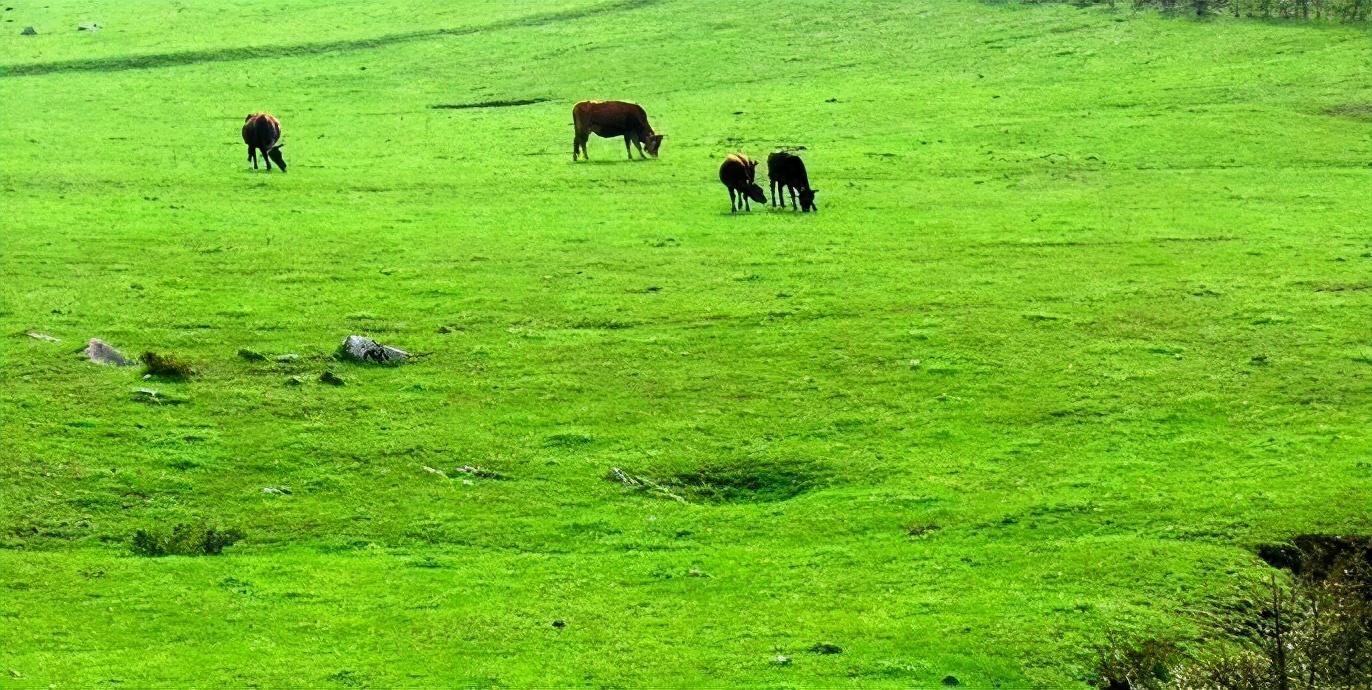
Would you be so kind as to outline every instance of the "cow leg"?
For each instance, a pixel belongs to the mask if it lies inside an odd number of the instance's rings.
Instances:
[[[631,139],[627,133],[624,137],[624,141],[626,150],[626,154],[630,161],[632,158]]]
[[[796,190],[793,185],[790,189],[791,201],[792,210],[797,210],[797,194]]]
[[[255,171],[258,167],[256,155],[256,148],[250,145],[248,147],[248,160],[252,165],[252,166]]]
[[[769,194],[771,198],[771,206],[775,207],[777,203],[776,181],[769,179]]]
[[[728,191],[730,197],[731,207],[731,213],[735,213],[736,211],[735,192],[733,188],[729,186]]]

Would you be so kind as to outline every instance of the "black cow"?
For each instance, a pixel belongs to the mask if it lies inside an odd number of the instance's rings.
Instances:
[[[791,204],[794,211],[796,207],[796,197],[799,196],[800,207],[803,212],[818,211],[814,201],[817,190],[810,187],[806,168],[800,157],[788,152],[782,151],[770,154],[767,160],[767,168],[769,180],[769,190],[772,194],[772,206],[785,207],[783,188],[790,187]]]

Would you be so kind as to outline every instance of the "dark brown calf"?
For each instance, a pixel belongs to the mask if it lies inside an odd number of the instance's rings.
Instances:
[[[645,158],[644,153],[645,146],[648,154],[656,158],[664,135],[656,134],[649,123],[645,111],[637,104],[619,101],[582,101],[575,105],[572,112],[575,131],[573,147],[573,161],[577,160],[578,154],[589,160],[586,144],[591,133],[607,138],[623,136],[628,157],[632,159],[631,143],[637,148],[641,158]]]
[[[274,161],[284,174],[287,167],[280,150],[281,146],[279,142],[281,131],[279,120],[267,113],[255,113],[247,116],[242,129],[242,137],[248,148],[248,159],[252,164],[254,169],[257,169],[257,151],[261,150],[268,172],[271,168]]]
[[[750,211],[749,199],[761,203],[767,203],[767,198],[763,191],[755,182],[755,171],[758,163],[742,154],[729,154],[719,169],[719,178],[728,190],[731,203],[731,213],[736,212],[738,206]]]
[[[818,211],[814,201],[816,190],[811,188],[805,166],[801,158],[789,152],[782,151],[770,154],[767,161],[767,166],[769,181],[769,190],[772,194],[772,206],[785,207],[784,187],[790,187],[791,205],[795,210],[797,194],[802,212]]]

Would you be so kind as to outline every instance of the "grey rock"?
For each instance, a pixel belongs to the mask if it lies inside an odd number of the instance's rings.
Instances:
[[[293,386],[298,386],[303,384],[304,380],[298,376],[290,376],[285,382],[286,385]]]
[[[100,364],[110,364],[118,366],[129,366],[134,363],[116,349],[103,341],[98,339],[91,339],[83,352],[92,362]]]
[[[37,32],[35,28],[31,26],[27,26],[22,30],[20,35],[29,36],[37,35]]]
[[[272,358],[274,362],[283,363],[294,363],[301,360],[301,356],[294,353],[287,353],[285,354],[279,355]]]
[[[341,378],[329,371],[325,371],[319,378],[320,383],[337,386],[345,385],[345,381]]]
[[[260,353],[249,349],[239,349],[237,353],[239,357],[247,361],[263,361],[267,358]]]
[[[84,23],[77,26],[78,31],[90,31],[92,32],[100,30],[102,27],[97,23]]]
[[[359,362],[389,364],[395,364],[405,361],[410,355],[406,352],[397,348],[380,344],[369,338],[357,335],[349,335],[339,348],[339,354],[342,358]]]
[[[60,339],[37,331],[29,331],[24,334],[31,338],[47,342],[54,342],[52,343],[60,342]]]
[[[262,494],[290,495],[292,492],[288,487],[276,486],[266,486],[261,489]]]

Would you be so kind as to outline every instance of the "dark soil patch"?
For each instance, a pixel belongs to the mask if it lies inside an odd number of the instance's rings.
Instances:
[[[547,102],[551,99],[545,98],[534,98],[531,99],[495,100],[487,101],[451,104],[434,104],[429,106],[430,109],[465,109],[498,108],[523,106]]]

